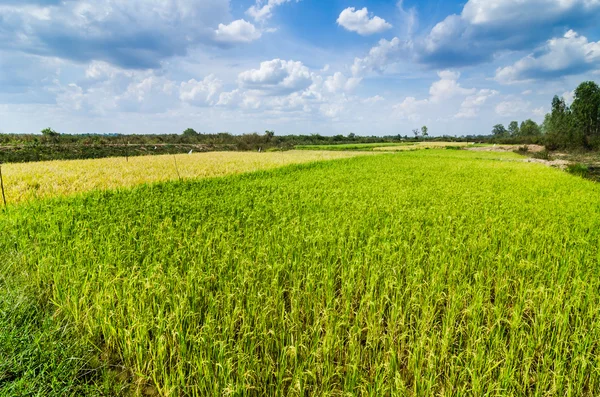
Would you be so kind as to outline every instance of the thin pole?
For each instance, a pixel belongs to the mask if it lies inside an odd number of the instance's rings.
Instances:
[[[7,208],[7,204],[5,195],[3,179],[2,172],[2,167],[0,163],[0,186],[2,194],[3,201],[5,209]]]
[[[176,159],[176,155],[173,155],[175,164],[175,167],[177,174],[179,178],[180,181],[181,179],[181,178],[178,168]]]

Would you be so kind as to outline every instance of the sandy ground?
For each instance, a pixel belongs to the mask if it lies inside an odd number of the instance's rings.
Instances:
[[[498,152],[506,152],[518,150],[519,147],[527,147],[529,152],[533,152],[533,153],[545,151],[545,147],[540,145],[492,145],[494,146],[474,147],[469,147],[464,150],[475,151]]]

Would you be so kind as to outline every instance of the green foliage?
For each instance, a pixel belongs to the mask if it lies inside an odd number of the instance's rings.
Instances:
[[[48,137],[52,138],[57,137],[60,135],[59,133],[50,128],[46,128],[41,131],[41,132],[44,137]]]
[[[591,141],[600,137],[600,88],[594,81],[588,81],[580,84],[575,90],[573,103],[571,107],[574,125],[582,136],[584,145],[589,148]]]
[[[596,83],[591,81],[587,81],[580,84],[575,90],[573,103],[570,108],[566,104],[563,98],[554,97],[552,103],[552,112],[546,116],[544,123],[544,131],[546,135],[547,146],[549,149],[568,148],[578,148],[595,149],[600,148],[600,89]]]
[[[114,382],[106,372],[87,378],[86,372],[60,368],[88,361],[87,349],[60,352],[60,339],[66,336],[72,346],[98,350],[96,368],[111,358],[136,378],[128,378],[129,384],[155,388],[161,395],[375,395],[593,395],[600,387],[600,313],[597,306],[600,299],[600,186],[547,167],[497,160],[514,158],[514,154],[431,150],[363,157],[197,182],[176,182],[35,203],[0,213],[0,302],[10,302],[0,313],[11,313],[24,298],[36,303],[22,313],[40,313],[64,325],[63,333],[31,333],[40,319],[24,318],[0,329],[0,345],[7,335],[38,335],[56,343],[56,359],[20,353],[38,348],[33,340],[2,351],[2,361],[28,366],[30,370],[10,372],[0,383],[5,396],[20,385],[29,385],[26,395],[53,395],[47,391],[65,382],[78,382],[85,387],[97,387]],[[16,283],[24,296],[17,301],[6,298]],[[95,395],[74,389],[70,387],[64,395]],[[52,302],[47,313],[37,307],[43,302]]]
[[[188,137],[195,137],[199,135],[199,133],[195,131],[195,130],[191,128],[187,128],[183,133],[183,136]]]
[[[520,128],[518,129],[517,136],[529,137],[532,136],[540,136],[542,133],[541,129],[538,124],[534,121],[530,119],[527,120],[522,122]]]
[[[545,160],[551,160],[550,152],[548,150],[544,150],[539,152],[534,152],[532,156],[533,156],[533,158]]]
[[[577,164],[572,164],[568,165],[567,170],[569,173],[583,177],[587,177],[589,173],[589,169],[587,165],[576,163]]]
[[[427,137],[428,135],[428,128],[427,126],[423,126],[422,128],[421,126],[421,132],[423,137]]]
[[[508,134],[511,136],[520,136],[520,134],[519,125],[517,121],[511,121],[508,128]]]
[[[497,137],[507,136],[507,131],[503,124],[497,124],[493,127],[492,132],[492,134]]]

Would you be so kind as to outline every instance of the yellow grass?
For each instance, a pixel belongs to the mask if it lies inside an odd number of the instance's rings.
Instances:
[[[291,151],[266,153],[242,152],[223,152],[137,157],[129,158],[128,162],[123,158],[113,158],[86,160],[56,161],[15,164],[6,164],[2,166],[7,200],[9,204],[21,203],[29,200],[77,193],[99,189],[107,189],[133,186],[141,183],[175,180],[179,178],[175,165],[175,158],[181,179],[200,178],[221,176],[274,168],[293,164],[352,157],[367,154],[363,152],[292,151]]]

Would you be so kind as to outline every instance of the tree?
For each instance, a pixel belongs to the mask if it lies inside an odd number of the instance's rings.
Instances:
[[[520,134],[518,121],[511,121],[508,128],[508,134],[513,137],[519,136]]]
[[[522,122],[519,130],[520,132],[520,136],[528,137],[537,136],[541,135],[541,130],[538,124],[534,121],[530,119],[527,120]]]
[[[275,132],[271,130],[266,130],[265,133],[265,137],[267,142],[271,141],[274,136],[275,136]]]
[[[577,138],[573,124],[571,112],[564,99],[555,95],[552,101],[552,109],[550,114],[546,115],[544,122],[544,129],[546,145],[550,150],[572,146],[581,146],[582,142],[581,139]]]
[[[183,136],[190,137],[194,137],[199,135],[199,133],[195,131],[195,130],[191,128],[187,128],[183,133]]]
[[[505,125],[499,124],[498,124],[493,127],[492,134],[497,137],[501,137],[506,135],[507,131],[504,126]]]
[[[348,135],[348,139],[350,140],[354,140],[356,137],[357,136],[353,133],[349,133]]]
[[[41,131],[41,132],[43,136],[50,138],[55,138],[59,136],[60,134],[52,129],[53,128],[46,128]]]
[[[580,84],[574,91],[574,99],[571,108],[573,119],[578,133],[582,135],[583,145],[588,147],[593,146],[592,142],[599,143],[600,137],[600,88],[594,81],[587,81]]]
[[[428,135],[428,128],[427,126],[423,126],[421,129],[422,135],[423,137],[427,137]]]
[[[415,138],[418,138],[419,136],[419,130],[417,129],[413,129],[412,131],[415,136]]]

